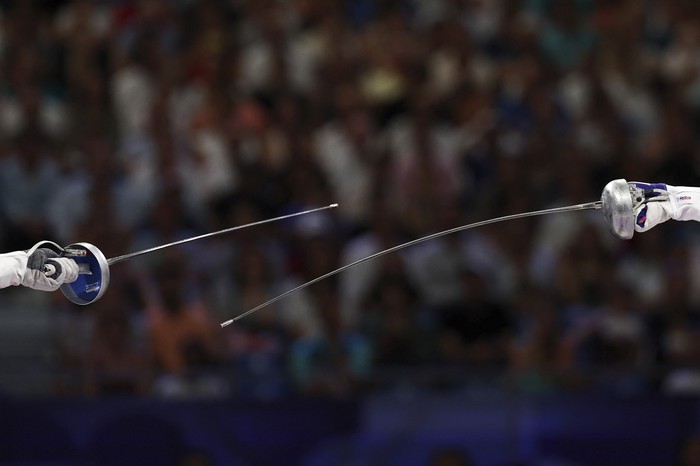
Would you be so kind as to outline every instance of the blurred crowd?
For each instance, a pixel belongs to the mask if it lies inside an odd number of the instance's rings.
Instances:
[[[92,242],[109,257],[215,230],[338,202],[340,208],[208,239],[113,266],[110,288],[100,301],[87,307],[73,306],[58,293],[51,295],[62,377],[55,391],[68,394],[154,393],[165,396],[237,395],[270,398],[299,394],[344,396],[371,390],[485,389],[535,393],[574,391],[700,393],[700,230],[692,224],[666,224],[626,242],[610,236],[599,212],[589,211],[518,220],[436,239],[366,263],[314,285],[221,330],[218,324],[288,289],[372,253],[433,232],[496,216],[596,200],[607,182],[616,178],[699,186],[700,72],[700,3],[694,0],[15,0],[0,3],[0,243],[2,250],[26,249],[36,241]]]

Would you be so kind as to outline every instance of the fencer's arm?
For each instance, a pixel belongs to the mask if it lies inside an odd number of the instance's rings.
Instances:
[[[671,219],[682,221],[700,221],[700,188],[696,187],[692,187],[680,186],[676,187],[667,185],[670,194],[669,198],[672,208]]]
[[[653,188],[653,192],[663,193],[667,193],[667,197],[663,195],[663,200],[651,200],[640,205],[635,210],[635,231],[640,232],[645,232],[657,225],[665,222],[669,220],[684,221],[696,221],[700,222],[700,188],[696,187],[682,186],[675,186],[664,184],[645,184],[637,183],[638,187],[644,185],[645,188]]]
[[[53,250],[42,247],[48,243],[40,242],[28,251],[16,251],[8,253],[0,254],[0,288],[22,285],[29,288],[44,291],[53,291],[59,288],[62,284],[72,282],[78,277],[79,267],[73,259],[62,257]]]
[[[0,254],[0,288],[5,288],[11,286],[17,286],[21,284],[27,268],[28,255],[27,252],[21,251]]]

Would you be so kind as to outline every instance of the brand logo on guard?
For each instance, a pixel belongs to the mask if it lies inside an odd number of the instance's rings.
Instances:
[[[678,200],[681,201],[691,200],[691,196],[687,196],[687,195],[685,196],[679,196]]]
[[[86,285],[85,289],[85,293],[88,293],[95,292],[99,291],[101,287],[100,283],[92,283],[94,284],[90,284]]]

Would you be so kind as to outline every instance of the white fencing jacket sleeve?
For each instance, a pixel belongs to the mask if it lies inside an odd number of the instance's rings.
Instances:
[[[17,251],[8,253],[0,254],[0,288],[4,288],[10,286],[17,286],[21,284],[27,267],[28,254],[23,251]]]
[[[695,187],[663,185],[668,192],[669,196],[667,201],[657,202],[648,202],[640,207],[636,213],[636,219],[635,230],[639,232],[643,232],[648,230],[659,224],[672,219],[679,221],[700,221],[700,188]]]

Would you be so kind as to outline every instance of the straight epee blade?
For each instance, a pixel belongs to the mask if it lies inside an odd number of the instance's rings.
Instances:
[[[184,239],[107,259],[97,247],[89,243],[75,243],[65,248],[55,245],[58,249],[63,251],[63,256],[72,258],[77,264],[79,269],[78,278],[72,282],[61,285],[60,289],[66,298],[75,304],[84,305],[90,304],[98,300],[105,292],[109,284],[110,276],[110,266],[117,263],[139,256],[174,246],[215,236],[234,231],[316,212],[337,207],[337,203],[326,206],[237,226]],[[45,266],[44,274],[50,275],[56,272]]]

